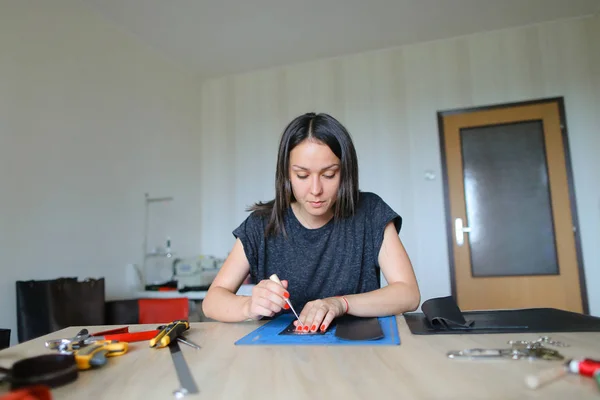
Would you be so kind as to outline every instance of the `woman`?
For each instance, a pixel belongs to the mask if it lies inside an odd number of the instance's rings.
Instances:
[[[259,202],[250,208],[251,215],[232,233],[237,240],[203,301],[203,311],[207,317],[224,322],[231,322],[271,317],[289,307],[284,299],[289,298],[296,311],[302,309],[296,327],[307,331],[326,330],[334,319],[345,314],[366,317],[393,315],[415,310],[420,305],[420,293],[411,263],[398,235],[402,219],[380,197],[372,193],[359,191],[357,156],[350,135],[336,119],[326,114],[307,113],[296,118],[286,127],[280,142],[276,172],[276,198],[266,203]],[[249,273],[256,284],[250,296],[239,296],[235,294]],[[380,288],[379,275],[380,269],[389,284]],[[275,273],[282,279],[282,286],[268,278]]]

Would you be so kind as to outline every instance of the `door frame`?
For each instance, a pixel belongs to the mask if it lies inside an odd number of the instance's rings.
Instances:
[[[576,204],[576,198],[572,171],[570,150],[568,142],[568,132],[564,100],[563,96],[525,101],[487,105],[446,110],[437,112],[439,146],[443,184],[445,215],[449,261],[449,267],[452,297],[457,298],[455,275],[454,246],[454,226],[451,212],[448,176],[446,161],[444,130],[444,116],[480,111],[514,107],[537,104],[554,103],[558,105],[567,176],[569,197],[572,219],[572,223],[575,229],[574,236],[579,274],[579,281],[582,300],[583,314],[589,315],[589,306],[581,245],[579,223]]]

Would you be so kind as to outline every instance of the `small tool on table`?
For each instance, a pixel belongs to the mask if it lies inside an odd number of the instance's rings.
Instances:
[[[188,394],[200,393],[179,346],[179,341],[200,350],[199,346],[188,340],[181,338],[184,332],[189,329],[189,322],[185,320],[177,320],[163,327],[158,334],[154,338],[150,340],[150,347],[155,348],[160,348],[169,347],[171,355],[181,387],[174,391],[176,398],[180,398]]]
[[[45,347],[51,350],[57,350],[60,352],[65,352],[69,353],[80,346],[84,345],[84,341],[90,337],[89,333],[87,329],[81,329],[74,337],[68,338],[52,339],[45,342]]]
[[[77,365],[80,370],[86,370],[92,368],[96,368],[105,365],[107,361],[107,357],[119,356],[126,353],[128,349],[128,343],[124,342],[112,341],[104,340],[106,341],[98,341],[80,348],[74,351],[74,354]]]
[[[521,359],[536,359],[552,361],[559,361],[564,359],[564,356],[556,350],[544,347],[527,348],[513,345],[512,348],[496,349],[485,349],[479,348],[467,349],[459,351],[448,351],[447,356],[452,359],[475,359],[498,358],[508,358],[516,360]]]
[[[73,337],[46,341],[45,346],[52,350],[57,350],[62,354],[73,354],[79,370],[86,370],[92,368],[96,368],[105,365],[107,361],[106,357],[120,356],[128,351],[128,343],[115,340],[107,340],[96,338],[90,340],[91,336],[87,329],[82,329]]]
[[[82,329],[73,338],[52,339],[45,342],[45,346],[50,349],[69,352],[77,349],[81,347],[100,342],[127,342],[127,343],[151,340],[157,336],[165,327],[165,325],[160,325],[156,329],[136,332],[129,332],[129,327],[125,327],[93,333],[89,333],[88,329]],[[177,340],[196,349],[200,349],[200,346],[178,335]]]
[[[185,320],[178,320],[166,325],[158,326],[158,333],[150,341],[150,347],[165,347],[173,342],[178,341],[196,349],[201,349],[201,347],[188,339],[183,337],[183,333],[189,329],[189,322]]]
[[[446,354],[450,358],[457,359],[464,358],[469,359],[505,357],[513,359],[538,359],[552,361],[559,361],[565,358],[561,353],[554,349],[549,348],[545,345],[550,345],[560,347],[568,347],[568,344],[554,340],[546,336],[543,336],[534,341],[516,340],[509,340],[508,343],[512,348],[492,349],[467,349],[460,351],[451,351]]]
[[[579,360],[575,359],[570,359],[556,367],[542,371],[535,375],[528,375],[525,380],[526,385],[531,389],[536,389],[559,379],[570,373],[595,378],[597,382],[600,375],[600,360],[596,360],[587,358]]]
[[[288,299],[285,299],[285,300],[296,317],[301,326],[304,326],[294,308],[291,303],[292,302]],[[280,280],[276,274],[272,274],[269,279],[277,283],[283,287],[283,285]]]
[[[127,342],[127,343],[141,341],[149,340],[155,337],[160,331],[161,326],[154,330],[138,332],[129,332],[129,327],[119,328],[95,333],[91,333],[86,329],[81,329],[74,337],[70,338],[52,339],[45,342],[46,347],[53,350],[73,350],[78,348],[84,346],[98,342],[110,341]]]

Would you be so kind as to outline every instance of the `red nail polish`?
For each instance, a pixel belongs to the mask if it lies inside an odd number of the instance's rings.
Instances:
[[[320,329],[323,333],[326,329],[325,325],[323,323],[320,328]]]
[[[301,327],[303,326],[297,325],[296,328],[297,331],[302,331],[303,328]]]
[[[307,331],[308,333],[309,329],[309,328],[306,324],[304,327],[304,331]]]
[[[288,292],[284,292],[284,295],[283,295],[286,299],[289,298],[289,293]]]
[[[315,332],[313,331],[316,331],[316,325],[312,325],[311,330],[311,331]]]
[[[288,304],[286,304],[288,303],[284,304],[284,309],[286,309],[286,310],[290,308]]]

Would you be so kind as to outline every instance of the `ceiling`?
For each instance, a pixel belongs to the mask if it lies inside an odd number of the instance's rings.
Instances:
[[[214,77],[264,68],[390,47],[554,20],[600,13],[600,0],[173,0],[80,0],[85,4],[121,29],[130,33],[173,60],[191,67],[204,77]]]

